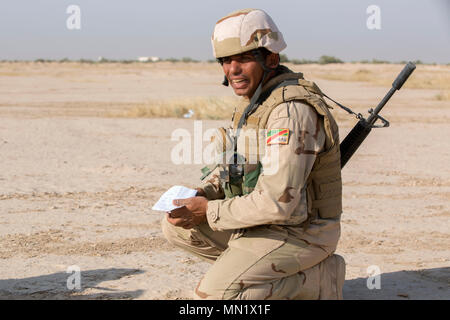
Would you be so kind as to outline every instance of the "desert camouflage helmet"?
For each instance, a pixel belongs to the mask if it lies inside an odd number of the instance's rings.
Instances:
[[[212,45],[215,58],[220,58],[237,54],[263,47],[274,53],[278,53],[286,47],[286,44],[281,33],[269,15],[261,9],[244,9],[232,13],[222,18],[216,23],[212,37]]]

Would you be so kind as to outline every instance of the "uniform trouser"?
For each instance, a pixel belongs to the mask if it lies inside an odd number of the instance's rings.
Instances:
[[[288,236],[285,230],[268,226],[264,226],[247,229],[243,235],[234,239],[231,231],[213,231],[206,223],[188,230],[170,225],[164,216],[162,223],[162,231],[169,242],[186,250],[212,263],[211,267],[197,286],[194,293],[194,299],[249,299],[253,300],[270,299],[316,299],[323,298],[340,299],[343,281],[342,271],[343,259],[336,255],[328,256],[327,252],[320,248],[310,245],[303,241]],[[341,274],[342,284],[338,284],[337,274]]]

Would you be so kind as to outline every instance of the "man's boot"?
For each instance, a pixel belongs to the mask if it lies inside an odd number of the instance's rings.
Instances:
[[[333,254],[322,261],[318,264],[308,269],[298,272],[302,278],[301,289],[301,293],[294,299],[307,300],[315,299],[324,300],[339,300],[343,299],[342,291],[345,278],[345,261],[340,255]]]
[[[345,279],[345,272],[346,266],[343,257],[339,255],[333,254],[319,264],[320,274],[320,291],[319,300],[343,300],[343,287]]]

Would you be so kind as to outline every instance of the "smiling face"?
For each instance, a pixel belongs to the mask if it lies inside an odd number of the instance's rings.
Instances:
[[[254,56],[251,52],[246,52],[244,53],[222,58],[222,65],[224,73],[228,80],[236,95],[245,97],[250,99],[253,94],[256,90],[263,76],[263,70],[260,64],[256,60]]]
[[[259,84],[263,76],[264,72],[260,64],[251,52],[245,52],[241,54],[221,58],[222,66],[224,73],[228,80],[236,95],[251,99]],[[268,67],[273,68],[278,65],[279,59],[277,54],[270,54],[266,57],[265,62]],[[270,78],[273,72],[267,77],[266,81]]]

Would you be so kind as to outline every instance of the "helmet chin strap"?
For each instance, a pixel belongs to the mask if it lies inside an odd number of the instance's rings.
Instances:
[[[229,86],[229,82],[227,77],[225,76],[227,75],[224,75],[224,79],[222,83],[222,85],[227,86]]]

